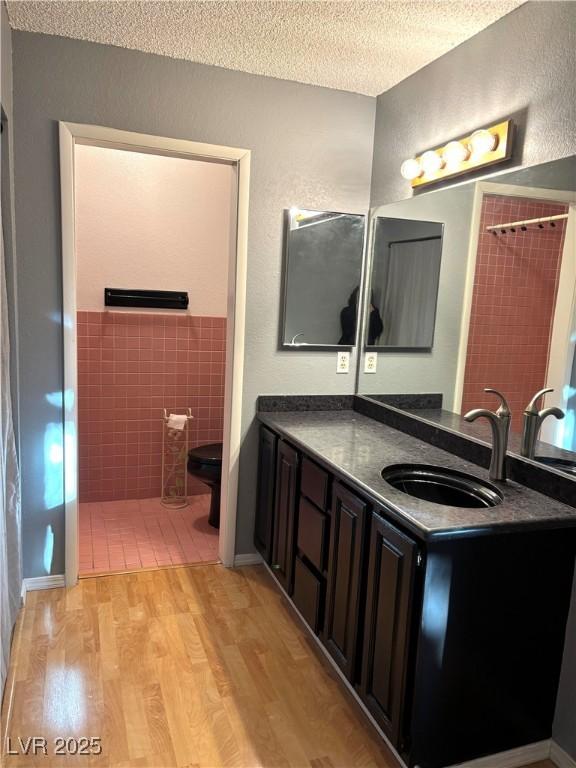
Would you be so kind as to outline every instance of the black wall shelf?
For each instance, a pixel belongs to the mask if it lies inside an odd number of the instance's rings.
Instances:
[[[132,289],[120,289],[104,288],[104,300],[105,306],[156,308],[176,309],[177,310],[187,309],[189,304],[188,292],[178,291],[144,290]]]

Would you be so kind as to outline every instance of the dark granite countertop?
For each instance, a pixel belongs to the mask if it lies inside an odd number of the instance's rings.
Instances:
[[[493,508],[471,509],[452,507],[417,499],[392,488],[380,475],[385,466],[402,463],[429,464],[461,471],[488,481],[488,470],[351,410],[335,411],[259,412],[259,419],[299,448],[357,486],[377,501],[386,506],[392,516],[422,538],[449,538],[532,528],[550,528],[576,525],[576,509],[513,482],[494,483],[504,495],[502,503]]]

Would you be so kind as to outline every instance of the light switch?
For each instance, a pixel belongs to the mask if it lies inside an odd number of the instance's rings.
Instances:
[[[344,374],[349,373],[350,365],[350,351],[341,351],[337,353],[337,373]]]
[[[377,352],[366,352],[364,358],[364,374],[376,373],[377,369]]]

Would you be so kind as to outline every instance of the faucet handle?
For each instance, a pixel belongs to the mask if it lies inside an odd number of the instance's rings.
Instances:
[[[536,393],[530,401],[525,410],[524,413],[529,414],[538,414],[538,409],[536,404],[540,397],[555,390],[552,388],[548,387],[540,390]]]
[[[511,412],[507,401],[505,397],[499,390],[492,388],[484,388],[485,393],[491,393],[497,395],[501,401],[496,413],[501,417],[510,416]]]

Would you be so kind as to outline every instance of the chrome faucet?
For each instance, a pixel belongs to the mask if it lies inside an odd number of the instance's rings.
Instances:
[[[489,470],[489,477],[493,480],[506,480],[506,456],[511,415],[509,407],[504,395],[497,390],[485,387],[484,392],[496,394],[500,399],[500,405],[495,412],[483,408],[474,409],[463,415],[466,421],[472,422],[481,416],[488,419],[492,430],[493,444],[491,460]]]
[[[565,414],[559,407],[551,407],[538,411],[536,404],[539,398],[546,394],[554,391],[553,388],[544,388],[536,393],[524,411],[524,419],[521,449],[521,455],[528,458],[534,459],[535,447],[542,423],[547,416],[554,416],[558,419],[564,418]]]

